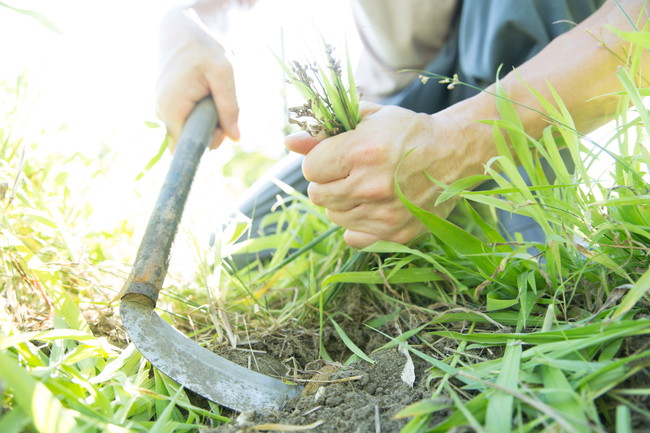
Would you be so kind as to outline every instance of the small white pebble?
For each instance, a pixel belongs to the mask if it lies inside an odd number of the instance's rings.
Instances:
[[[248,426],[253,425],[254,419],[254,412],[252,411],[243,411],[236,419],[236,424],[239,426],[244,427]]]
[[[314,396],[314,401],[317,402],[318,402],[325,399],[326,394],[326,388],[324,387],[319,387],[317,391]]]

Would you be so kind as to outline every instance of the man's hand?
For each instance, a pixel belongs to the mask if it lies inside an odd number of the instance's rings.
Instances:
[[[309,195],[313,202],[325,207],[331,220],[346,228],[345,239],[350,246],[365,247],[380,239],[405,243],[424,231],[424,227],[404,207],[395,193],[393,177],[401,160],[397,180],[405,196],[416,205],[445,217],[454,205],[449,200],[439,207],[433,206],[440,189],[426,178],[425,172],[446,184],[471,175],[482,173],[484,165],[496,154],[491,127],[477,121],[499,118],[492,85],[486,91],[430,116],[395,107],[367,106],[362,110],[362,120],[356,129],[319,142],[303,134],[287,137],[286,145],[289,149],[306,155],[302,170],[310,182]],[[641,29],[649,19],[641,0],[609,0],[594,14],[570,31],[553,40],[546,48],[500,81],[506,94],[517,103],[514,107],[527,134],[537,138],[549,124],[547,117],[540,115],[544,109],[529,86],[551,101],[559,95],[572,116],[577,130],[588,133],[613,117],[618,101],[617,93],[622,87],[615,74],[630,51],[630,44],[609,28],[633,31],[631,22],[638,20]],[[641,72],[650,68],[650,55],[643,51]],[[550,92],[549,83],[557,93]]]
[[[183,124],[196,103],[208,95],[212,95],[218,112],[219,126],[215,132],[211,142],[211,148],[216,148],[226,136],[234,140],[239,139],[240,135],[237,122],[239,111],[236,95],[232,64],[228,60],[224,49],[207,31],[199,22],[191,17],[186,9],[174,9],[168,13],[162,23],[161,50],[162,63],[156,89],[157,115],[166,125],[172,148],[178,140]]]
[[[394,183],[395,175],[402,191],[408,199],[420,207],[446,218],[456,202],[450,200],[439,206],[433,206],[441,189],[427,178],[425,172],[445,183],[482,171],[483,154],[470,155],[468,145],[458,125],[443,112],[431,116],[392,106],[373,105],[362,105],[362,120],[355,130],[346,132],[319,142],[304,132],[287,137],[285,144],[288,149],[306,155],[303,164],[304,176],[311,182],[307,194],[315,204],[325,207],[329,219],[347,229],[343,239],[352,247],[363,248],[379,240],[385,240],[406,243],[426,231],[422,223],[407,210],[397,195]]]

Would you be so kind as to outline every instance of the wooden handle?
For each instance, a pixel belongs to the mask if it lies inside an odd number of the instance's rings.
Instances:
[[[200,101],[189,116],[182,131],[171,163],[136,256],[131,273],[125,284],[121,298],[129,296],[141,302],[155,306],[157,299],[168,269],[171,247],[177,232],[187,198],[202,155],[209,144],[218,122],[216,110],[212,98],[208,97]]]

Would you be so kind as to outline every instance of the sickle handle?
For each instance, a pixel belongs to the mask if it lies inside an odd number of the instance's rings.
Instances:
[[[182,131],[170,166],[149,221],[134,262],[131,273],[122,291],[122,299],[128,296],[134,300],[155,306],[161,288],[168,269],[171,247],[175,237],[192,183],[202,155],[210,142],[213,133],[217,125],[217,113],[212,98],[208,97],[199,102],[189,116]]]

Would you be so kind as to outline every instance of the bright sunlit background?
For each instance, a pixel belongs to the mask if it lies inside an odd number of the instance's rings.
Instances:
[[[0,39],[3,47],[0,65],[0,80],[14,79],[27,71],[30,113],[17,125],[12,125],[27,138],[46,130],[47,143],[41,142],[38,151],[82,152],[92,158],[112,148],[117,155],[104,179],[94,186],[94,212],[92,224],[99,230],[115,226],[118,221],[127,220],[133,223],[136,231],[143,230],[169,162],[169,153],[139,182],[135,178],[156,153],[164,137],[164,128],[155,126],[154,91],[157,74],[157,42],[160,18],[165,10],[178,2],[154,0],[127,1],[123,0],[23,0],[4,2],[13,7],[35,11],[47,18],[61,33],[56,33],[33,17],[0,6]],[[281,68],[271,55],[272,51],[291,59],[304,59],[306,45],[313,44],[319,32],[342,53],[346,42],[352,59],[357,56],[359,45],[350,14],[348,2],[344,0],[262,0],[249,12],[233,10],[230,15],[230,27],[224,40],[233,53],[241,112],[240,117],[241,142],[227,142],[204,158],[186,209],[185,218],[193,223],[193,236],[206,239],[212,230],[231,213],[244,188],[241,177],[258,177],[254,166],[229,177],[223,175],[223,167],[237,152],[262,152],[270,158],[279,158],[284,154],[283,137],[286,124],[285,106],[296,96],[287,95]]]
[[[2,3],[43,14],[61,33],[54,32],[31,16],[0,6],[0,39],[2,43],[2,59],[0,63],[0,81],[15,79],[24,74],[28,83],[28,115],[11,127],[29,143],[30,137],[39,142],[38,152],[82,152],[90,157],[104,155],[111,149],[116,155],[107,173],[92,187],[94,212],[91,223],[96,230],[109,230],[125,220],[132,224],[138,239],[148,218],[170,159],[169,153],[140,180],[135,179],[157,152],[165,133],[154,113],[154,91],[157,74],[157,41],[162,13],[177,2],[170,0],[11,0]],[[207,240],[211,232],[233,212],[245,189],[245,181],[263,175],[258,166],[242,164],[224,176],[224,165],[258,151],[266,158],[277,159],[284,155],[283,136],[286,131],[286,106],[302,103],[285,83],[282,71],[271,53],[282,55],[287,59],[303,60],[308,52],[319,46],[318,35],[322,34],[343,55],[346,44],[353,62],[361,49],[347,0],[261,0],[251,11],[232,10],[224,42],[233,53],[240,107],[240,129],[243,137],[239,143],[227,142],[204,158],[185,212],[185,223],[197,240]],[[607,171],[610,163],[604,164],[597,176]]]

